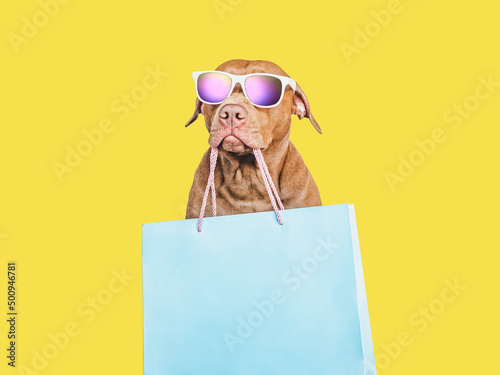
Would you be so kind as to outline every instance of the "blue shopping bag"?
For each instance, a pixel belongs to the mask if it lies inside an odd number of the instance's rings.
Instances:
[[[375,363],[354,210],[352,204],[337,205],[286,210],[280,212],[285,225],[278,225],[274,211],[206,218],[201,232],[197,231],[197,219],[143,224],[143,307],[144,329],[144,374],[149,375],[267,375],[376,375]]]

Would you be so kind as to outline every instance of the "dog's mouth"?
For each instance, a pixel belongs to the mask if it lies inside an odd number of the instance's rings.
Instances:
[[[245,153],[252,152],[252,149],[248,146],[240,139],[233,134],[232,134],[225,137],[220,144],[220,146],[223,150],[234,153],[241,154]]]

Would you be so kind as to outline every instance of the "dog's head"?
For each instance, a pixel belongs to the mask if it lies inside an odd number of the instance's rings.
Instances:
[[[276,106],[269,108],[256,107],[245,96],[240,83],[236,83],[232,93],[220,103],[215,105],[204,103],[197,99],[194,113],[185,126],[188,126],[195,121],[201,112],[205,118],[205,124],[209,133],[209,143],[211,147],[217,147],[225,151],[237,154],[251,153],[253,148],[265,149],[273,143],[280,142],[289,136],[292,113],[296,115],[301,119],[306,116],[320,134],[321,130],[312,115],[307,97],[297,83],[295,93],[291,87],[287,85],[280,103]],[[219,66],[216,70],[236,75],[244,75],[256,73],[265,73],[288,77],[286,73],[276,64],[266,61],[231,60]]]

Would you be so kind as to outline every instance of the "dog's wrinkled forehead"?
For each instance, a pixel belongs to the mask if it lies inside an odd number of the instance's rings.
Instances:
[[[267,61],[261,60],[256,60],[252,61],[248,60],[230,60],[220,65],[216,70],[238,75],[243,75],[255,73],[266,73],[284,76],[289,77],[277,64]]]

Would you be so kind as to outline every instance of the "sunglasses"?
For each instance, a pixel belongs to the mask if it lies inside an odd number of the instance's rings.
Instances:
[[[229,73],[218,71],[201,71],[199,72],[193,72],[192,76],[195,82],[196,92],[200,101],[209,104],[219,104],[227,98],[233,91],[236,84],[239,82],[245,96],[255,107],[270,108],[279,105],[282,99],[286,86],[289,84],[295,93],[296,83],[292,78],[272,74],[262,73],[257,73],[245,75],[234,75]]]

